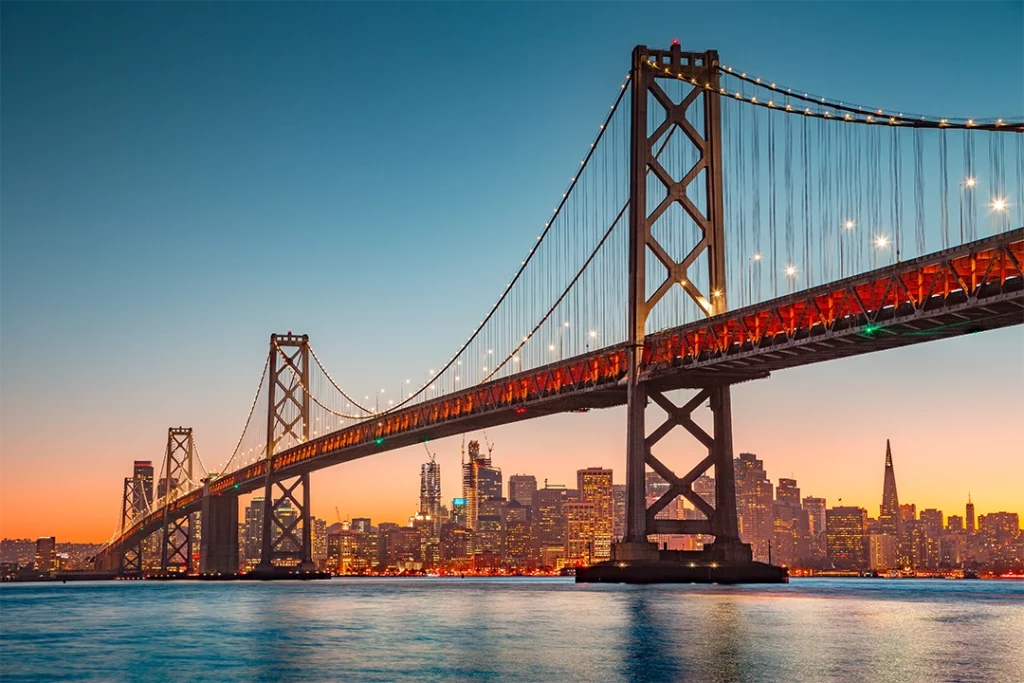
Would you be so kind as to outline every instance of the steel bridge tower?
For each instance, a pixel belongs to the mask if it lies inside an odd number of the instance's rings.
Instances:
[[[728,310],[726,287],[720,94],[717,51],[683,52],[676,40],[668,51],[636,46],[632,55],[629,244],[626,511],[625,538],[613,548],[612,561],[658,562],[660,555],[656,545],[647,541],[648,534],[707,534],[716,537],[709,554],[724,564],[751,563],[751,548],[740,541],[736,508],[729,380],[690,387],[699,392],[682,406],[675,406],[663,392],[643,379],[641,368],[647,320],[666,294],[678,284],[708,318]],[[651,451],[654,445],[676,427],[682,427],[707,448],[707,456],[682,477],[674,473]],[[678,262],[651,229],[675,202],[699,230],[702,239]],[[681,134],[696,151],[698,162],[681,178],[673,178],[657,160],[655,148],[670,133]],[[681,495],[707,516],[704,520],[656,520],[657,512]],[[648,465],[669,484],[670,490],[647,509],[644,474]],[[716,484],[715,507],[692,490],[693,481],[713,467]],[[677,104],[658,83],[663,79],[677,79],[677,73],[694,85]],[[700,257],[708,259],[708,291],[701,291],[687,273]],[[650,398],[667,413],[665,421],[648,435],[645,412]],[[693,421],[691,413],[708,400],[714,422],[713,434],[709,434]],[[648,204],[648,179],[652,173],[665,187],[667,195],[656,207]],[[649,106],[652,100],[665,110],[665,120],[654,130],[649,130]],[[648,272],[648,251],[664,266],[664,271]],[[697,126],[687,114],[694,106],[700,114]]]
[[[295,445],[308,442],[310,427],[309,370],[310,351],[308,335],[294,335],[290,332],[283,335],[271,334],[269,354],[269,393],[268,397],[266,469],[265,476],[261,560],[258,570],[263,573],[274,571],[275,559],[307,571],[315,569],[312,559],[309,474],[290,475],[272,471],[272,458],[279,444],[286,440]]]
[[[193,481],[193,461],[195,453],[195,447],[192,428],[179,427],[169,428],[165,453],[163,489],[164,505],[163,536],[161,547],[161,571],[165,572],[172,571],[189,573],[193,571],[193,537],[196,525],[192,514],[177,514],[182,511],[171,510],[168,503],[173,500],[179,489],[184,487],[185,483]]]

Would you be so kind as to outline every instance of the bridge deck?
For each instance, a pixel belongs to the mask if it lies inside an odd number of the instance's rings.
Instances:
[[[697,388],[724,382],[736,382],[766,377],[771,371],[1024,323],[1024,227],[965,245],[653,334],[644,341],[642,376],[658,389]],[[617,345],[480,385],[350,426],[274,455],[270,465],[287,477],[462,432],[565,412],[625,404],[626,346]],[[210,495],[233,495],[251,491],[263,485],[266,460],[218,478],[208,486]],[[162,526],[164,513],[161,508],[140,520],[110,547],[134,543]],[[198,489],[173,501],[171,517],[198,510],[204,493]]]

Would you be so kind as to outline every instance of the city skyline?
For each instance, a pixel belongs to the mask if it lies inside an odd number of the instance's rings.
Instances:
[[[423,477],[429,466],[429,482],[440,482],[439,490],[433,491],[438,505],[451,508],[453,500],[465,497],[465,470],[459,462],[452,473],[443,464],[436,444],[447,440],[440,440],[431,445],[429,460],[424,461],[421,454],[414,469],[417,486],[406,491],[395,485],[392,512],[381,512],[379,508],[370,507],[349,510],[337,502],[325,501],[314,507],[313,517],[333,523],[367,518],[405,526],[417,515],[422,515],[424,500]],[[763,462],[769,482],[796,481],[803,498],[823,499],[828,507],[842,506],[866,509],[867,517],[881,519],[880,503],[885,505],[893,462],[900,463],[899,455],[891,453],[891,445],[887,439],[882,451],[886,465],[883,476],[878,478],[876,501],[828,496],[809,485],[799,472],[779,474],[773,462],[756,451],[737,450],[734,456],[738,461],[741,455],[754,457]],[[609,471],[614,487],[623,486],[622,470],[596,463],[581,466],[563,480],[548,476],[544,471],[520,472],[495,459],[493,467],[502,483],[501,496],[508,498],[510,479],[523,477],[532,478],[538,489],[562,486],[572,490],[581,472],[596,469]],[[934,504],[932,498],[918,499],[908,496],[899,499],[906,505],[915,505],[917,510],[938,509],[945,515],[962,516],[969,507],[968,517],[1000,512],[1023,514],[1020,508],[985,505],[984,498],[969,490],[960,504]],[[51,531],[46,533],[14,535],[0,534],[1,539],[14,539],[56,536],[73,543],[101,543],[106,538],[71,538]],[[901,463],[900,490],[919,490],[914,486],[915,472],[905,472]],[[263,499],[262,493],[257,492],[240,497],[240,506],[246,513],[239,513],[242,518],[251,510],[250,502]],[[147,477],[151,492],[154,483],[148,462],[135,461],[135,474]],[[491,441],[489,449],[500,453],[500,444]],[[393,471],[390,478],[392,482],[406,478]],[[954,495],[947,492],[941,500],[952,501]],[[467,433],[466,438],[472,444],[472,433]],[[462,441],[460,451],[466,448],[466,441]],[[487,456],[488,468],[493,460]],[[685,503],[686,507],[692,511],[692,505]],[[654,476],[650,469],[647,476]],[[978,508],[979,497],[983,501]]]
[[[628,65],[625,56],[634,43],[667,44],[675,35],[653,34],[648,22],[600,7],[516,8],[484,34],[469,30],[466,19],[416,7],[390,25],[368,8],[329,8],[321,29],[298,7],[287,22],[271,21],[257,9],[241,18],[251,35],[237,44],[238,8],[197,6],[171,17],[165,7],[69,7],[59,19],[40,7],[16,6],[3,12],[20,31],[3,35],[4,202],[0,536],[44,535],[101,541],[113,530],[123,479],[135,459],[159,462],[168,425],[191,425],[209,467],[224,462],[240,430],[270,332],[308,332],[325,363],[345,385],[393,398],[408,376],[418,380],[473,329],[530,244],[597,125],[596,119]],[[901,489],[901,497],[949,509],[969,491],[983,509],[1022,510],[1024,376],[1024,330],[1014,328],[792,370],[734,388],[734,452],[755,452],[829,500],[872,501],[877,478],[872,463],[877,444],[891,437],[918,490]],[[682,37],[687,46],[718,49],[724,58],[813,90],[950,116],[1001,115],[1019,108],[1020,89],[990,87],[992,82],[1016,83],[1012,65],[1021,63],[1020,7],[997,7],[998,20],[952,5],[940,20],[905,8],[817,7],[786,25],[765,8],[749,7],[743,21],[777,28],[774,50],[717,25],[709,8],[664,8],[667,24],[706,27]],[[493,429],[508,472],[541,470],[567,484],[579,467],[598,465],[624,471],[623,409],[612,409]],[[370,484],[395,471],[395,490],[414,487],[420,450],[411,448],[330,468],[312,476],[313,514],[329,519],[334,508],[404,520],[405,495],[383,495]],[[408,86],[427,109],[411,118],[350,107],[341,81],[384,100],[389,88],[350,71],[397,35],[416,37],[423,78]],[[263,267],[265,245],[284,233],[315,245],[307,271],[309,295],[300,305]],[[828,38],[837,23],[892,44],[891,60],[916,77],[908,87],[892,79],[891,66],[860,60],[861,48]],[[531,30],[563,41],[563,51],[593,57],[575,89],[534,49]],[[444,490],[453,490],[458,455],[457,438],[435,441]],[[455,89],[444,75],[468,68],[480,83],[493,72],[511,76],[489,91]],[[391,172],[366,166],[376,154],[401,162],[408,204],[391,201]],[[693,445],[670,437],[659,447],[682,467],[700,457]],[[954,409],[935,402],[953,386],[984,393],[986,401],[958,401]],[[456,296],[449,307],[419,302],[424,280]],[[962,84],[955,108],[968,101],[983,111],[950,111],[943,87],[952,77]],[[99,12],[95,32],[83,36],[76,28],[85,12]],[[210,40],[184,40],[194,19],[209,27]],[[500,43],[495,63],[465,65],[465,53],[491,54]],[[79,110],[87,99],[91,105],[71,124],[53,113]],[[827,78],[807,52],[829,54]],[[312,59],[303,46],[308,39],[329,57]],[[945,48],[967,37],[971,56]],[[917,26],[912,36],[900,29],[893,13]],[[494,18],[490,8],[472,8],[472,19]],[[978,64],[991,65],[990,78],[976,79]],[[569,37],[559,28],[571,24],[587,28]],[[172,88],[180,93],[171,107],[163,98]],[[362,254],[338,269],[340,255]]]

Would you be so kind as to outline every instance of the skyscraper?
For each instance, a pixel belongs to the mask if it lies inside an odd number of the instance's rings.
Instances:
[[[472,530],[476,531],[480,503],[485,500],[501,497],[502,483],[501,469],[492,467],[490,453],[486,456],[481,455],[479,441],[473,440],[468,443],[468,460],[463,461],[463,497],[466,502],[466,527]]]
[[[885,468],[884,475],[883,496],[878,520],[880,532],[898,539],[902,534],[903,526],[891,453],[890,443],[887,438],[886,445]]]
[[[545,480],[545,486],[536,491],[534,497],[532,522],[534,543],[536,544],[536,555],[542,566],[555,567],[559,558],[564,557],[565,532],[566,526],[563,508],[569,498],[569,491],[562,485],[549,485]]]
[[[868,540],[866,535],[867,521],[867,513],[864,508],[843,506],[829,509],[826,514],[827,518],[826,531],[828,555],[831,564],[838,569],[865,569],[868,565]]]
[[[55,537],[39,537],[36,542],[35,559],[34,567],[36,572],[43,573],[49,573],[56,570],[56,544]]]
[[[566,521],[565,548],[565,564],[569,566],[588,566],[594,563],[595,559],[597,512],[595,502],[569,502],[564,504],[563,509]]]
[[[614,510],[613,517],[613,538],[620,541],[625,535],[626,503],[626,487],[623,483],[619,485],[613,485]]]
[[[420,514],[428,517],[436,524],[441,501],[441,483],[440,466],[431,454],[430,460],[421,466],[420,487]]]
[[[769,542],[773,534],[773,515],[774,493],[773,487],[764,470],[762,461],[750,453],[741,453],[735,461],[737,508],[741,539],[751,545],[754,561],[768,562],[769,557]]]
[[[528,507],[532,507],[533,494],[537,489],[537,483],[536,478],[532,475],[526,475],[516,474],[511,476],[508,481],[508,500],[517,502],[524,506]]]
[[[798,509],[800,508],[800,490],[795,479],[783,478],[780,477],[776,489],[776,502]]]
[[[259,563],[261,557],[262,545],[263,507],[264,497],[254,497],[245,510],[245,542],[244,549],[246,566],[252,567]]]
[[[976,529],[975,522],[975,508],[969,493],[969,499],[966,505],[966,530],[969,535],[973,535]]]
[[[151,461],[139,461],[134,461],[133,476],[135,483],[135,504],[136,512],[144,514],[148,511],[153,501],[154,485],[154,469]]]
[[[593,517],[593,552],[592,561],[602,561],[610,559],[610,550],[614,524],[613,474],[611,470],[598,467],[593,467],[577,471],[577,479],[580,501],[594,504]]]

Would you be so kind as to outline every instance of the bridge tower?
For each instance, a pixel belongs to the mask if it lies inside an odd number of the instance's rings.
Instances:
[[[143,504],[140,498],[142,490],[137,481],[136,477],[125,477],[124,482],[121,523],[120,527],[122,532],[130,527],[139,514]],[[143,543],[141,539],[137,544],[121,547],[119,556],[118,573],[122,575],[133,576],[141,576],[143,569]]]
[[[195,525],[191,514],[182,514],[180,510],[171,510],[169,505],[186,482],[193,480],[193,461],[195,450],[192,428],[169,428],[165,453],[164,478],[163,482],[158,482],[158,497],[162,493],[164,497],[163,541],[161,547],[161,572],[173,571],[189,573],[192,569],[193,534]]]
[[[270,339],[268,412],[267,419],[267,464],[265,478],[261,560],[258,570],[262,572],[274,571],[275,560],[298,565],[301,570],[313,570],[311,534],[309,474],[283,475],[273,470],[273,455],[283,441],[285,447],[308,441],[310,426],[310,401],[308,397],[310,352],[308,335],[294,335],[290,331],[286,334],[273,334]]]
[[[677,284],[708,318],[727,311],[722,164],[721,118],[717,51],[684,52],[676,40],[669,50],[654,50],[638,45],[632,54],[629,249],[626,519],[625,538],[613,550],[613,560],[658,561],[658,547],[647,540],[648,534],[708,534],[716,537],[711,552],[723,563],[751,562],[751,547],[740,542],[736,510],[729,382],[693,387],[699,393],[681,407],[673,404],[661,389],[645,381],[640,374],[647,318],[667,293]],[[678,476],[653,454],[652,447],[675,427],[683,427],[707,448],[708,455],[684,476]],[[701,234],[695,246],[679,262],[659,240],[654,226],[675,202]],[[656,149],[667,142],[666,134],[681,135],[696,151],[697,163],[681,178],[673,178],[657,160]],[[707,516],[704,520],[656,520],[656,513],[681,495]],[[668,492],[650,507],[646,508],[645,467],[649,466],[671,486]],[[714,507],[692,490],[692,483],[713,466],[716,483],[716,503]],[[692,87],[677,104],[658,83],[664,79],[675,79],[681,74]],[[648,435],[644,418],[649,398],[666,412],[666,420]],[[707,434],[690,416],[704,402],[709,400],[714,422],[713,434]],[[701,256],[707,259],[708,280],[703,292],[687,273]],[[648,180],[652,173],[666,189],[666,197],[655,206],[648,205]],[[663,109],[666,117],[655,130],[649,130],[649,116]],[[665,269],[652,272],[646,268],[649,251]]]

